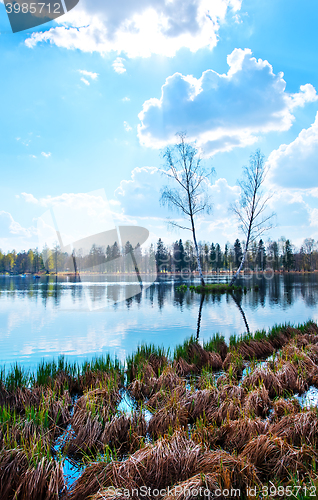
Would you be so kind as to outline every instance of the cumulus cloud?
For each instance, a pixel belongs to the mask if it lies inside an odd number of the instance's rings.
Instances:
[[[99,75],[98,73],[90,72],[86,70],[79,70],[79,73],[93,80],[96,80],[97,79]]]
[[[291,127],[294,117],[292,113],[294,108],[316,100],[318,96],[313,86],[309,84],[301,86],[299,93],[291,94],[285,91],[286,83],[283,78],[283,73],[274,74],[273,69],[268,61],[254,58],[250,49],[235,49],[227,58],[229,70],[226,74],[220,74],[212,70],[205,71],[199,79],[177,73],[168,77],[162,88],[161,99],[151,98],[145,102],[139,116],[141,123],[138,128],[138,134],[141,144],[152,147],[162,147],[167,144],[175,142],[175,133],[186,130],[190,140],[197,140],[197,144],[203,148],[205,154],[210,155],[222,151],[229,151],[235,147],[242,147],[255,143],[261,133],[287,130]]]
[[[162,218],[168,216],[167,210],[160,206],[159,200],[160,198],[160,190],[163,186],[165,181],[159,169],[152,167],[137,167],[133,169],[130,180],[122,180],[115,192],[115,199],[119,202],[124,213],[130,216]]]
[[[41,155],[45,157],[46,158],[52,157],[51,156],[51,152],[45,153],[46,152],[42,152]]]
[[[3,251],[8,251],[13,249],[20,250],[36,246],[37,241],[36,237],[37,235],[37,231],[35,227],[31,226],[28,228],[24,228],[20,223],[16,221],[10,213],[5,211],[0,211],[0,246]]]
[[[33,33],[26,41],[26,46],[33,47],[40,42],[49,42],[61,47],[72,49],[79,49],[85,52],[98,52],[103,54],[113,51],[126,54],[130,57],[147,57],[153,54],[163,54],[171,57],[182,47],[188,47],[192,52],[204,47],[213,48],[217,42],[217,33],[220,25],[229,14],[233,16],[241,9],[241,0],[175,0],[141,0],[134,2],[127,0],[120,2],[105,2],[105,0],[81,0],[78,6],[63,17],[63,25],[44,32]]]
[[[113,63],[113,65],[112,65],[115,72],[119,74],[122,74],[126,72],[126,68],[124,66],[124,59],[120,57],[117,57]]]
[[[268,163],[270,167],[270,175],[269,180],[274,184],[280,186],[294,188],[306,188],[310,189],[318,186],[318,113],[317,113],[313,124],[307,129],[303,129],[295,140],[289,144],[283,144],[276,150],[271,153],[268,159]]]

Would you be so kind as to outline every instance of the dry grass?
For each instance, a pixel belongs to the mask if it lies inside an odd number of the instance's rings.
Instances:
[[[194,421],[201,417],[205,417],[207,422],[210,422],[213,418],[218,409],[219,403],[219,395],[217,389],[205,389],[203,390],[198,390],[190,394],[183,398],[183,403],[185,408],[187,408],[189,416],[193,422]]]
[[[72,427],[70,431],[64,447],[64,452],[68,452],[71,455],[81,453],[85,453],[89,454],[100,450],[103,445],[101,439],[106,422],[109,422],[116,410],[116,406],[120,398],[118,391],[111,391],[107,388],[101,388],[88,392],[79,398],[75,406],[74,414],[71,420]]]
[[[198,367],[194,364],[190,364],[182,358],[178,358],[180,359],[174,361],[173,366],[174,369],[177,374],[178,375],[182,377],[186,376],[192,373],[198,373],[199,371]]]
[[[198,492],[200,489],[209,491],[211,495],[214,495],[216,490],[220,489],[220,485],[218,481],[218,477],[213,474],[196,474],[196,475],[184,481],[180,482],[176,485],[170,489],[170,494],[164,497],[165,500],[196,500],[198,497]]]
[[[214,414],[215,420],[218,425],[221,425],[224,421],[235,420],[239,419],[243,414],[242,407],[242,403],[240,399],[236,398],[226,398],[220,405],[218,409]]]
[[[28,499],[45,500],[59,500],[59,494],[64,490],[64,480],[61,465],[53,460],[42,457],[28,457],[21,449],[10,450],[2,451],[0,455],[0,496],[1,500],[24,500]]]
[[[291,363],[288,361],[283,363],[279,370],[276,372],[276,376],[280,382],[285,391],[292,393],[298,393],[302,394],[304,392],[308,389],[308,385],[306,381],[303,377],[299,375],[297,368]]]
[[[178,398],[175,392],[168,400],[163,408],[157,410],[150,420],[148,424],[148,431],[151,436],[155,439],[165,434],[169,431],[174,430],[178,428],[185,428],[187,425],[189,417],[189,413],[188,410],[184,404],[183,400]]]
[[[289,400],[286,400],[282,398],[280,398],[274,401],[273,402],[273,412],[271,416],[271,421],[277,421],[282,417],[291,414],[299,413],[301,409],[300,405],[297,399],[294,398]]]
[[[235,451],[240,453],[246,444],[253,438],[268,432],[268,423],[263,421],[259,418],[255,419],[247,418],[240,418],[242,419],[227,422],[220,427],[219,438],[219,442],[225,450],[231,452]]]
[[[100,438],[101,447],[109,446],[112,449],[116,450],[117,454],[121,454],[125,452],[131,453],[135,452],[138,448],[142,447],[142,443],[147,433],[147,424],[143,415],[138,413],[134,413],[129,416],[124,414],[115,417],[109,422],[105,426]]]
[[[256,340],[251,340],[247,343],[248,342],[241,342],[237,350],[239,354],[241,354],[244,359],[255,358],[259,359],[261,358],[265,358],[271,355],[275,350],[274,346],[267,340],[263,339],[258,341]]]
[[[169,438],[161,438],[154,445],[150,444],[139,450],[123,462],[113,462],[109,464],[102,463],[89,466],[75,483],[72,488],[70,496],[71,500],[82,500],[90,496],[96,495],[100,491],[110,486],[117,488],[126,488],[130,490],[134,488],[139,488],[144,485],[148,488],[155,489],[161,489],[174,484],[178,481],[183,481],[194,475],[200,455],[202,455],[201,448],[192,441],[188,439],[182,431],[177,431]]]
[[[307,470],[311,468],[313,461],[317,458],[317,454],[313,448],[304,446],[300,448],[296,448],[291,446],[283,439],[279,437],[273,437],[267,434],[252,439],[244,448],[240,456],[249,460],[259,470],[263,477],[270,480],[275,477],[285,479],[291,474],[296,474],[302,477],[306,474]]]
[[[191,439],[196,443],[200,445],[204,449],[211,449],[217,447],[219,443],[219,429],[215,422],[212,424],[208,424],[205,418],[200,417],[195,423],[192,427],[191,435]]]
[[[271,402],[268,391],[265,387],[266,386],[262,386],[249,392],[245,400],[244,407],[244,412],[249,415],[253,417],[260,417],[265,418],[268,414],[271,407]]]
[[[246,459],[232,455],[223,450],[217,450],[204,453],[202,457],[198,460],[196,472],[202,474],[211,474],[217,477],[218,481],[222,488],[238,488],[242,489],[254,485],[259,485],[260,483],[255,466]]]
[[[290,444],[294,446],[300,446],[304,444],[315,447],[316,449],[318,442],[318,416],[316,411],[308,411],[284,416],[279,421],[272,424],[269,429],[270,434],[283,438]]]
[[[243,386],[247,388],[255,388],[260,387],[264,385],[268,392],[270,398],[273,398],[279,396],[283,393],[283,388],[281,382],[277,376],[269,368],[265,368],[257,367],[251,374],[247,375],[243,381]]]

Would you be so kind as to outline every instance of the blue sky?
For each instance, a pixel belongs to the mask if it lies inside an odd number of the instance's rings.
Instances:
[[[161,167],[160,150],[174,141],[174,134],[182,130],[203,149],[206,164],[214,167],[216,171],[209,188],[214,206],[213,213],[198,221],[199,239],[222,243],[233,241],[240,234],[227,208],[240,195],[236,183],[251,154],[259,147],[270,164],[268,186],[274,193],[270,206],[277,214],[277,227],[267,235],[272,238],[287,237],[298,247],[306,236],[318,239],[318,173],[317,164],[318,142],[318,101],[317,30],[318,6],[315,0],[303,1],[270,0],[266,2],[245,0],[164,0],[109,2],[102,0],[81,0],[75,8],[56,22],[17,34],[11,34],[4,5],[0,5],[1,119],[0,247],[4,250],[38,247],[37,220],[50,207],[73,207],[84,199],[83,195],[104,188],[115,223],[140,225],[149,229],[153,242],[160,236],[168,243],[180,237],[187,238],[191,233],[170,233],[164,221],[168,213],[159,206],[160,187],[165,182],[157,169]]]

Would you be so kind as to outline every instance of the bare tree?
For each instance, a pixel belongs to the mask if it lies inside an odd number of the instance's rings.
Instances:
[[[201,159],[196,148],[186,140],[186,133],[177,133],[178,142],[172,147],[168,147],[164,150],[163,157],[165,161],[165,169],[164,174],[168,177],[173,180],[176,187],[165,186],[161,193],[161,203],[178,212],[188,221],[190,227],[182,225],[174,221],[168,221],[172,225],[182,229],[191,230],[197,257],[198,269],[202,285],[205,286],[205,282],[203,276],[200,255],[196,238],[195,221],[196,217],[201,214],[210,212],[211,206],[207,190],[207,182],[209,176],[215,169],[207,170],[201,163]]]
[[[269,199],[273,196],[271,193],[265,195],[262,187],[268,170],[264,162],[264,157],[258,149],[256,152],[250,156],[249,166],[245,167],[243,173],[243,178],[238,183],[241,189],[241,197],[240,202],[232,206],[231,209],[237,217],[240,223],[240,227],[246,238],[246,241],[242,258],[241,263],[231,281],[230,286],[235,282],[244,264],[250,243],[256,240],[262,234],[273,227],[272,220],[274,213],[268,215],[265,213]]]

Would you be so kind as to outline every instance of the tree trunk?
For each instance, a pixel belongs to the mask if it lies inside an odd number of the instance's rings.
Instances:
[[[202,293],[201,296],[199,311],[198,315],[197,330],[197,340],[199,340],[200,329],[201,323],[202,310],[205,297],[205,293]]]
[[[247,253],[247,248],[245,248],[245,249],[241,263],[234,276],[233,276],[229,286],[232,286],[237,279],[244,264]]]
[[[201,284],[204,288],[205,284],[205,282],[203,276],[201,264],[200,256],[195,233],[195,228],[192,213],[191,216],[191,223],[192,227],[193,239],[196,251],[197,257],[198,266],[199,274],[201,280]]]

